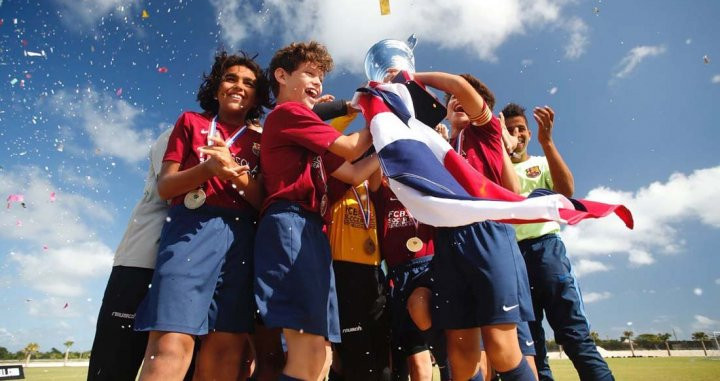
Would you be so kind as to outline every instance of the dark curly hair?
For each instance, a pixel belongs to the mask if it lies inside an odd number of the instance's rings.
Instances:
[[[220,51],[215,55],[214,62],[210,74],[203,73],[203,81],[200,86],[197,93],[197,100],[204,111],[217,115],[219,106],[216,96],[218,89],[226,70],[231,67],[239,65],[248,68],[255,74],[256,80],[255,90],[256,106],[249,110],[246,116],[247,121],[259,120],[265,112],[263,107],[269,107],[269,86],[261,68],[254,60],[256,56],[251,57],[246,53],[242,51],[238,54],[229,54],[225,51]]]
[[[524,118],[527,124],[527,118],[525,114],[525,108],[515,103],[509,103],[503,108],[502,113],[505,118],[508,118],[520,116]]]
[[[492,111],[495,105],[495,97],[493,93],[486,85],[471,74],[460,74],[460,76],[466,80],[478,93],[483,99],[486,103],[491,111]],[[445,93],[445,97],[444,99],[446,107],[452,95],[453,94]]]
[[[272,91],[274,96],[277,97],[279,90],[279,84],[275,78],[274,73],[276,69],[281,68],[290,74],[296,70],[302,63],[307,62],[314,63],[322,71],[326,73],[332,70],[334,66],[333,60],[325,46],[315,41],[308,42],[294,42],[287,46],[282,48],[275,53],[267,69],[267,73]]]

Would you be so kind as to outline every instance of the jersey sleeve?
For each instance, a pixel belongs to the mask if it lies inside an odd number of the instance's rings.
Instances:
[[[492,136],[496,136],[501,139],[502,132],[501,130],[502,126],[499,119],[495,115],[490,114],[490,118],[486,121],[482,120],[473,120],[471,124],[473,127],[478,128],[485,133]]]
[[[336,129],[320,120],[319,117],[306,107],[298,103],[287,103],[281,105],[268,116],[267,124],[271,124],[272,128],[277,130],[277,134],[282,138],[301,146],[317,154],[321,155],[325,153],[330,145],[341,135]]]
[[[331,152],[327,151],[322,155],[323,164],[325,168],[326,173],[329,175],[336,171],[345,161],[345,159]]]

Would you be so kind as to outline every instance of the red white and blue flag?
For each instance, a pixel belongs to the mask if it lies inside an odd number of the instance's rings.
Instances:
[[[440,227],[462,226],[481,221],[490,220],[512,223],[524,223],[550,221],[574,224],[584,219],[604,217],[611,213],[617,214],[630,229],[633,225],[632,214],[623,205],[611,205],[584,200],[572,200],[548,190],[539,190],[527,198],[511,192],[489,180],[466,162],[436,131],[415,118],[412,96],[405,84],[371,82],[367,87],[357,90],[352,104],[361,109],[370,129],[383,172],[396,196],[417,220],[425,224]]]

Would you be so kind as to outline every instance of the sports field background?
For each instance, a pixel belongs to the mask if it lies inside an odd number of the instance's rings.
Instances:
[[[612,358],[606,359],[615,376],[618,381],[638,381],[657,380],[680,381],[715,381],[720,380],[720,357],[680,357],[668,358]],[[26,379],[32,381],[78,381],[86,379],[87,368],[83,367],[25,368]],[[556,381],[575,381],[579,380],[570,360],[550,360]]]

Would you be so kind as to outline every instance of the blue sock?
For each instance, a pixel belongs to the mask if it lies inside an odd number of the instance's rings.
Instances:
[[[469,381],[482,381],[484,380],[482,372],[482,369],[478,371]]]
[[[284,373],[279,376],[278,381],[301,381],[303,380],[299,379],[286,375]]]
[[[517,367],[511,370],[504,372],[499,372],[500,376],[503,381],[535,381],[536,379],[534,374],[527,361],[525,357],[523,357],[520,363]]]

